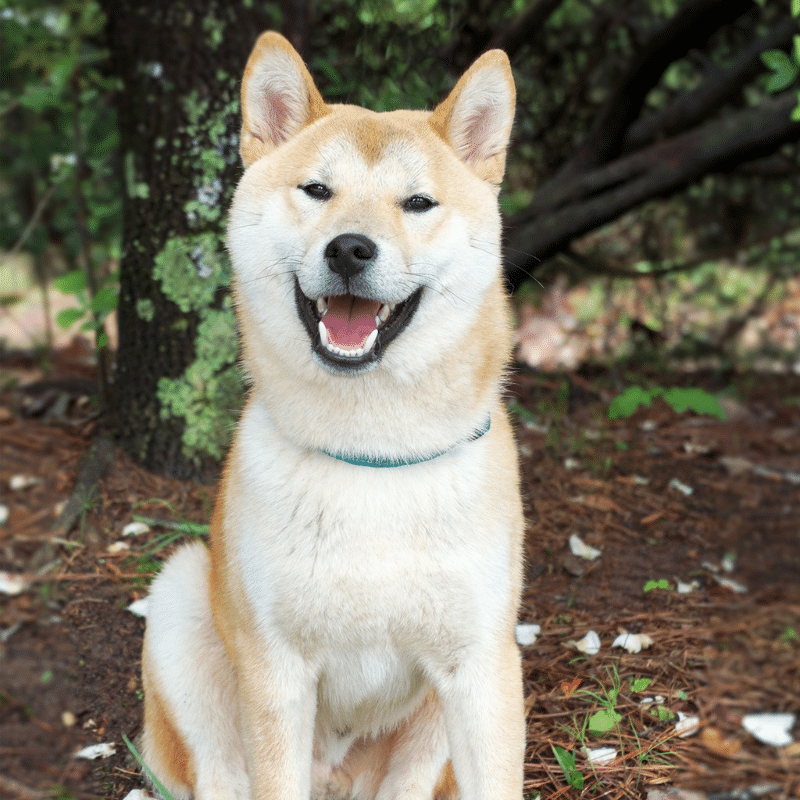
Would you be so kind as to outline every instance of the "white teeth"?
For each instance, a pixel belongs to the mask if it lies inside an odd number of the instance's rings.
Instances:
[[[331,344],[328,338],[326,326],[320,319],[318,326],[321,344],[330,352],[339,355],[356,358],[362,356],[370,350],[376,341],[378,333],[377,329],[373,330],[369,335],[366,340],[363,347],[356,349],[344,349]]]
[[[376,324],[380,325],[381,323],[386,321],[394,307],[386,304],[382,304],[380,308],[376,317]]]
[[[376,328],[369,335],[366,340],[362,349],[362,353],[370,350],[375,342],[377,338],[378,332]]]
[[[328,306],[327,301],[325,297],[319,297],[316,301],[316,307],[318,312],[321,317],[325,315],[328,310]]]

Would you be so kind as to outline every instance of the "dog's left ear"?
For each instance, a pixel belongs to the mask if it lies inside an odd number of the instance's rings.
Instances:
[[[241,98],[242,125],[240,141],[240,152],[245,168],[299,132],[302,128],[330,112],[300,56],[288,41],[277,32],[267,31],[259,37],[247,62],[242,83]]]
[[[458,157],[482,179],[497,186],[501,183],[505,168],[505,157],[513,122],[515,106],[515,86],[507,54],[500,50],[490,50],[478,58],[460,79],[450,94],[432,113],[429,123],[436,133],[450,145]]]

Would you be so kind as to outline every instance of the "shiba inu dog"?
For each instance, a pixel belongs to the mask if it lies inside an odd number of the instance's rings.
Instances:
[[[212,525],[210,551],[200,543],[181,548],[171,557],[152,587],[143,658],[145,697],[144,760],[176,800],[303,800],[308,798],[520,800],[525,740],[520,658],[514,634],[521,579],[522,518],[515,445],[500,393],[512,340],[501,274],[498,195],[514,113],[515,90],[507,56],[498,50],[480,56],[435,111],[374,112],[348,105],[326,105],[298,54],[282,36],[268,31],[257,42],[245,69],[242,90],[241,156],[246,169],[235,194],[228,228],[237,309],[252,388],[224,474]]]

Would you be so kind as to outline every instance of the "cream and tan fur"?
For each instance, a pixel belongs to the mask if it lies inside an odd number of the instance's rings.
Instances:
[[[515,445],[499,392],[512,341],[501,275],[498,194],[513,117],[514,85],[506,54],[492,50],[478,59],[436,110],[376,113],[352,106],[326,105],[298,55],[279,34],[265,33],[254,47],[243,79],[241,153],[246,169],[235,194],[228,230],[245,363],[253,384],[227,464],[212,524],[211,548],[196,543],[175,552],[152,587],[143,660],[145,695],[144,761],[177,800],[306,800],[310,798],[520,800],[522,794],[524,727],[520,657],[513,637],[520,591],[522,520]],[[410,461],[383,469],[342,461],[339,454]],[[342,349],[338,354],[321,346],[318,315]],[[491,428],[473,438],[490,414]]]

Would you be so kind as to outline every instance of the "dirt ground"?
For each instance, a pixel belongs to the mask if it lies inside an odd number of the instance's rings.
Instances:
[[[547,798],[581,795],[595,797],[800,798],[800,723],[788,726],[794,742],[780,746],[762,743],[742,727],[745,714],[800,711],[800,377],[759,374],[650,376],[639,370],[549,375],[517,372],[509,397],[529,413],[515,414],[528,520],[526,590],[519,620],[541,625],[538,641],[523,648],[529,728],[525,791]],[[216,487],[162,479],[140,470],[118,452],[67,530],[55,524],[74,488],[82,457],[100,429],[81,380],[91,376],[78,353],[64,351],[44,384],[21,391],[18,387],[42,376],[34,362],[23,356],[0,359],[0,500],[9,517],[0,527],[0,570],[26,581],[20,592],[0,594],[0,798],[122,798],[143,784],[121,738],[139,735],[142,709],[139,658],[144,622],[127,607],[146,595],[149,579],[175,544],[162,544],[167,527],[125,537],[122,530],[135,513],[168,521],[208,522]],[[728,420],[675,412],[660,401],[626,420],[607,421],[607,403],[623,387],[635,384],[699,386],[725,397]],[[649,635],[653,644],[634,654],[610,645],[621,630]],[[620,722],[604,735],[592,731],[591,717],[605,707],[613,708]],[[572,533],[602,552],[593,562],[574,556],[567,545]],[[113,742],[116,754],[95,760],[74,757],[80,747]],[[570,645],[592,630],[599,635],[601,650],[591,657]],[[699,718],[699,729],[684,739],[674,732],[678,712]],[[583,746],[614,748],[610,764],[589,763]],[[574,767],[559,765],[558,752],[574,757]],[[689,593],[678,593],[678,581],[695,586]]]

